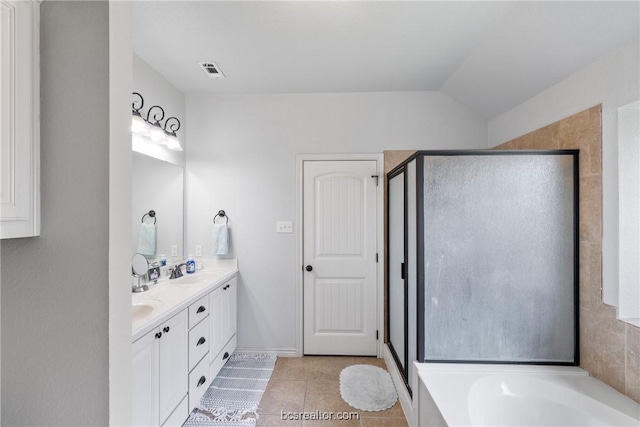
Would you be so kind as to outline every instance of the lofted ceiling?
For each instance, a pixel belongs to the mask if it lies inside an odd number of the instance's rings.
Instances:
[[[624,44],[638,38],[640,33],[640,3],[636,1],[487,1],[192,1],[133,1],[133,47],[135,52],[182,92],[192,95],[239,93],[257,94],[410,91],[442,91],[486,119],[491,119],[521,103]],[[211,79],[196,64],[202,61],[215,61],[227,78]]]

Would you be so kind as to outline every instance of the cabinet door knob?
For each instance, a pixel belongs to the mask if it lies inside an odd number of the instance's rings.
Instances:
[[[197,309],[197,313],[201,313],[205,311],[207,309],[203,306],[201,306]]]
[[[228,352],[225,352],[223,356],[223,360],[229,358],[229,356],[230,356]]]
[[[197,346],[204,344],[206,341],[205,337],[201,337],[198,341],[196,345]]]
[[[206,382],[206,378],[207,377],[203,376],[199,379],[197,386],[198,387],[202,385]]]
[[[167,326],[162,330],[166,333],[168,333],[170,331],[170,327],[168,326]]]
[[[161,338],[162,334],[162,332],[158,332],[155,334],[155,338],[157,339]]]
[[[305,269],[307,272],[311,272],[313,269],[314,268],[310,265],[307,265],[305,268]]]

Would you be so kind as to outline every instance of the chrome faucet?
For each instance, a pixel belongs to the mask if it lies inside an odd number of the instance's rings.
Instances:
[[[170,268],[170,279],[174,279],[179,278],[183,276],[183,274],[181,270],[181,267],[187,265],[184,263],[179,263],[181,264],[177,264],[174,268]]]

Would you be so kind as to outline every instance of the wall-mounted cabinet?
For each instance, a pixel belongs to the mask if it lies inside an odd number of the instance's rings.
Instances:
[[[37,236],[40,232],[39,149],[39,1],[1,0],[0,6],[0,239]]]

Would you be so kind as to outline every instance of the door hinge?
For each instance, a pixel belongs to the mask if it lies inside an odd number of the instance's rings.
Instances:
[[[376,253],[376,257],[375,258],[377,264],[379,261],[379,255],[380,254]]]
[[[379,175],[372,175],[371,177],[375,179],[375,183],[377,187],[379,184]]]
[[[379,332],[380,331],[376,330],[376,340],[379,340]]]

